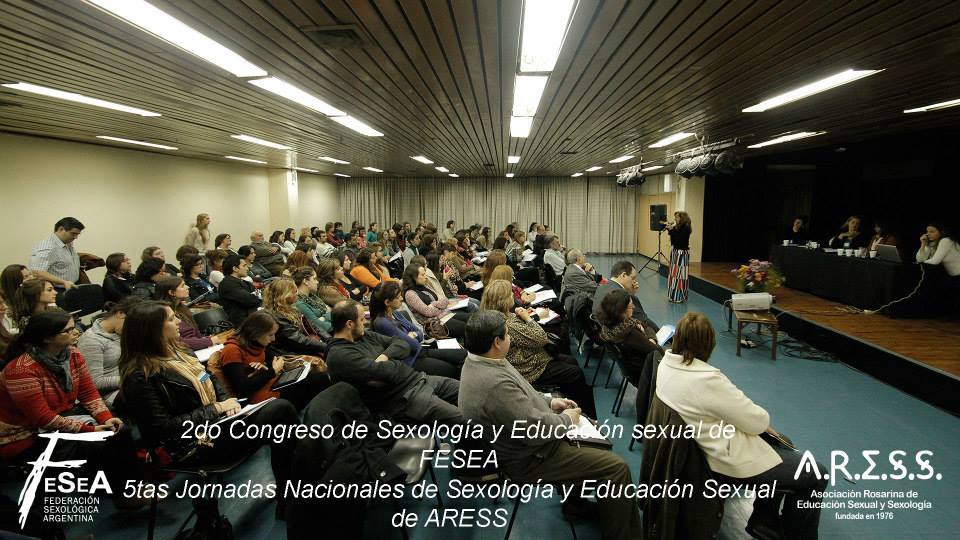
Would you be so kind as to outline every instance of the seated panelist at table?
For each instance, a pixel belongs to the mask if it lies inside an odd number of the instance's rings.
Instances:
[[[809,235],[805,218],[801,216],[797,216],[794,220],[784,239],[789,240],[790,244],[801,245],[806,244],[809,239]]]
[[[858,249],[862,247],[867,247],[870,239],[861,230],[862,219],[859,216],[853,215],[846,220],[841,228],[828,242],[828,247],[836,249]]]

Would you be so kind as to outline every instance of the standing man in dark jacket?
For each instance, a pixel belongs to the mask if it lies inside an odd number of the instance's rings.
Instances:
[[[279,276],[282,274],[284,265],[284,257],[279,247],[270,243],[265,241],[263,233],[259,231],[253,231],[250,237],[251,241],[251,245],[256,255],[256,261],[269,271],[273,276]]]
[[[233,326],[237,329],[243,321],[261,305],[261,299],[254,295],[252,285],[242,278],[246,277],[248,273],[247,261],[236,255],[230,255],[224,260],[222,268],[224,276],[218,287],[219,302],[226,312]]]
[[[396,418],[402,418],[420,422],[438,421],[442,423],[455,424],[463,422],[463,417],[457,406],[459,382],[445,377],[431,376],[414,370],[402,362],[410,355],[408,344],[401,338],[392,338],[373,332],[365,332],[363,306],[352,300],[345,300],[336,304],[331,312],[333,339],[329,344],[326,360],[329,374],[333,382],[344,381],[354,385],[359,391],[364,402],[371,408]]]

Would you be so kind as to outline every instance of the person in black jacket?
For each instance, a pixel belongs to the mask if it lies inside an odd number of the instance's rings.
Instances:
[[[273,347],[280,354],[303,354],[317,356],[326,354],[327,346],[322,336],[314,332],[313,328],[305,321],[304,316],[293,306],[298,300],[298,289],[291,278],[279,278],[270,282],[264,290],[263,297],[263,311],[273,316],[279,326]]]
[[[168,276],[165,262],[159,258],[153,257],[145,260],[137,267],[135,278],[135,283],[131,294],[147,299],[151,299],[154,297],[155,285],[161,279]]]
[[[615,290],[621,289],[630,294],[633,304],[633,318],[639,320],[645,328],[651,328],[654,333],[660,329],[659,325],[649,318],[636,294],[639,288],[637,280],[638,273],[636,267],[630,262],[625,260],[616,262],[611,269],[611,278],[607,283],[599,286],[594,294],[592,308],[594,317],[599,319],[601,315],[600,311],[602,302],[606,296]]]
[[[465,420],[457,406],[459,382],[445,377],[432,376],[416,371],[404,364],[410,353],[408,344],[401,338],[389,338],[378,333],[365,331],[363,307],[354,300],[345,300],[335,305],[331,313],[334,338],[330,343],[326,359],[329,374],[333,382],[343,381],[355,385],[364,401],[371,408],[396,418],[418,422],[436,421],[448,424],[459,424]]]
[[[183,260],[183,281],[188,286],[190,300],[195,300],[203,295],[203,302],[217,302],[219,298],[215,287],[209,282],[207,277],[204,273],[205,265],[204,259],[198,255],[186,255]]]
[[[106,271],[102,287],[105,301],[114,302],[118,302],[128,295],[132,294],[135,281],[135,276],[131,272],[131,260],[123,253],[113,253],[108,256],[105,261]]]
[[[230,426],[225,426],[221,436],[212,440],[201,440],[193,437],[183,438],[186,423],[214,422],[237,414],[242,408],[236,399],[230,398],[217,379],[211,375],[200,362],[186,351],[175,346],[178,335],[178,319],[170,307],[159,302],[150,301],[136,305],[128,312],[121,342],[121,356],[119,362],[121,382],[117,405],[135,421],[148,448],[162,446],[176,463],[190,465],[219,462],[252,450],[264,443],[264,439],[243,437],[236,438],[228,436]],[[295,407],[286,400],[276,398],[241,420],[250,425],[295,425],[299,423]],[[289,468],[295,443],[293,438],[270,441],[273,473],[279,487],[284,485],[289,476]],[[278,506],[278,513],[282,512],[282,502]]]
[[[223,270],[224,277],[218,288],[219,302],[227,314],[234,327],[239,327],[247,316],[255,311],[261,304],[261,300],[253,294],[253,286],[243,278],[247,276],[248,267],[246,261],[238,256],[232,255],[226,258],[223,263]]]

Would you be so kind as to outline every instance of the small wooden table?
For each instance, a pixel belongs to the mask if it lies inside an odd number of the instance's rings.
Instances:
[[[733,315],[728,321],[728,330],[731,329],[733,319],[735,318],[737,322],[737,348],[736,352],[737,356],[741,356],[741,345],[743,328],[749,324],[757,324],[759,333],[763,326],[769,326],[772,333],[772,349],[771,354],[774,361],[776,360],[777,348],[778,326],[778,320],[772,312],[768,311],[743,311],[731,310]]]

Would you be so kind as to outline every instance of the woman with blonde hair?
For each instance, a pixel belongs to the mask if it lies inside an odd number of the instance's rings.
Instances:
[[[281,278],[271,281],[263,290],[262,307],[264,312],[271,314],[276,319],[279,326],[274,347],[284,354],[304,354],[318,356],[325,354],[326,350],[326,345],[321,338],[305,320],[304,316],[296,309],[295,305],[299,299],[298,288],[293,280],[289,278]]]
[[[494,249],[489,251],[481,273],[481,280],[485,287],[490,282],[492,273],[497,267],[507,264],[506,252],[500,249]]]
[[[512,292],[514,298],[518,305],[529,305],[537,296],[533,293],[526,292],[520,287],[514,284],[514,273],[513,268],[508,265],[501,265],[494,270],[490,276],[490,280],[504,280],[511,284]]]
[[[688,280],[689,268],[689,241],[692,230],[690,216],[684,211],[676,211],[674,215],[675,220],[666,224],[672,247],[670,257],[668,280],[668,300],[673,303],[684,303],[688,300],[689,284]]]
[[[552,342],[538,321],[549,313],[547,309],[531,310],[515,305],[511,282],[495,279],[484,290],[480,309],[497,311],[506,315],[506,326],[511,340],[506,359],[527,381],[540,387],[555,387],[561,392],[576,402],[586,415],[596,419],[596,408],[591,388],[587,383],[584,375],[575,358],[562,353],[552,354],[545,349]]]
[[[212,221],[208,213],[202,213],[197,215],[195,224],[191,226],[185,237],[184,244],[196,248],[199,252],[203,252],[209,249],[210,239],[209,225]]]

